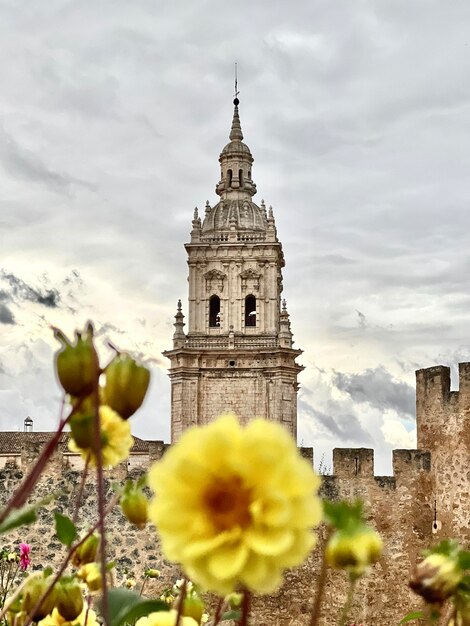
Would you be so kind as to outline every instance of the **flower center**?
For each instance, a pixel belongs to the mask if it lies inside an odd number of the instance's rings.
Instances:
[[[243,484],[242,479],[238,476],[234,476],[229,478],[220,480],[209,485],[203,497],[203,501],[209,518],[219,532],[238,526],[242,528],[248,526],[251,520],[251,515],[249,509],[251,499],[250,492]]]

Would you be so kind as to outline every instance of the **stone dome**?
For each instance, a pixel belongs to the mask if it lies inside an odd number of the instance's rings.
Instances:
[[[220,157],[228,155],[239,154],[247,155],[251,157],[251,152],[249,148],[246,144],[241,141],[231,141],[224,147],[221,153]]]
[[[236,199],[221,199],[215,206],[208,208],[202,227],[202,233],[207,234],[215,231],[219,232],[222,231],[237,230],[261,232],[265,232],[267,227],[267,221],[266,210],[264,206],[260,207],[248,198]]]

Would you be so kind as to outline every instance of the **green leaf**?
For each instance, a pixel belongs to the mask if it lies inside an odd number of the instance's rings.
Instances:
[[[222,614],[221,618],[220,619],[221,621],[230,620],[240,620],[241,616],[241,611],[239,610],[231,610]]]
[[[16,528],[23,525],[29,525],[37,520],[36,512],[55,498],[54,494],[40,500],[32,505],[26,505],[18,509],[13,509],[0,525],[0,534]]]
[[[363,515],[363,506],[361,501],[358,501],[351,503],[345,501],[335,502],[324,500],[323,503],[324,514],[327,522],[337,530],[353,530],[364,524]]]
[[[73,522],[67,517],[56,511],[54,514],[55,518],[55,528],[57,536],[60,542],[69,547],[70,547],[74,540],[77,536],[77,530]]]
[[[3,533],[23,525],[27,525],[31,524],[37,520],[36,509],[33,507],[22,507],[21,509],[13,510],[7,517],[0,525],[0,533]]]
[[[130,590],[116,588],[110,590],[108,593],[109,618],[111,626],[122,626],[126,624],[131,624],[141,617],[145,616],[153,612],[162,611],[168,611],[170,607],[167,603],[160,600],[150,600],[141,598],[138,594]],[[100,609],[103,602],[100,601]]]
[[[0,525],[0,534],[16,528],[23,525],[28,525],[36,521],[37,519],[36,511],[51,499],[41,500],[40,502],[33,505],[27,505],[18,509],[13,509]]]
[[[415,611],[407,614],[399,623],[399,625],[402,624],[415,620],[420,619],[424,619],[424,615],[423,611]]]
[[[447,556],[454,557],[458,555],[459,549],[458,543],[454,540],[444,539],[438,544],[427,550],[423,550],[423,555],[428,556],[431,554],[441,554]]]
[[[459,552],[458,559],[459,565],[463,570],[470,569],[470,552],[468,551],[462,550]]]

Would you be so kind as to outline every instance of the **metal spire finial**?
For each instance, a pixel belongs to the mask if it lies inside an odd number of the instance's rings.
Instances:
[[[238,77],[237,66],[237,62],[235,62],[235,88],[234,99],[233,103],[236,105],[240,104],[239,103],[238,94],[239,96],[238,83]]]

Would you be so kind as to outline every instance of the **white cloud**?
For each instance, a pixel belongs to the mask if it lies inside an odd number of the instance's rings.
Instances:
[[[385,441],[393,448],[399,449],[408,448],[416,448],[416,430],[407,431],[403,423],[396,419],[386,417],[381,428]]]
[[[0,236],[3,268],[36,289],[58,288],[61,306],[51,309],[25,299],[1,300],[3,317],[16,323],[0,325],[0,363],[1,373],[0,418],[16,424],[31,410],[45,429],[54,425],[57,404],[51,362],[54,346],[48,324],[61,325],[68,333],[91,317],[117,343],[155,360],[155,387],[135,426],[150,438],[168,430],[169,392],[161,351],[170,346],[176,301],[187,297],[187,268],[183,243],[188,241],[193,207],[215,199],[213,190],[219,174],[218,155],[229,133],[234,60],[238,60],[242,127],[255,159],[253,175],[261,196],[273,206],[286,260],[284,285],[297,346],[304,349],[299,433],[326,451],[337,445],[373,445],[384,459],[393,444],[406,441],[398,413],[384,419],[384,408],[360,400],[334,386],[334,372],[352,378],[383,366],[387,374],[380,383],[400,382],[408,403],[415,368],[468,359],[468,207],[470,199],[468,136],[470,117],[468,85],[470,5],[465,3],[417,2],[410,13],[408,2],[298,2],[294,11],[286,2],[228,4],[222,13],[216,0],[203,4],[186,2],[152,5],[144,0],[95,3],[51,1],[30,7],[18,2],[0,7],[0,53],[8,62],[0,66],[0,188]],[[62,284],[77,269],[82,283]]]

